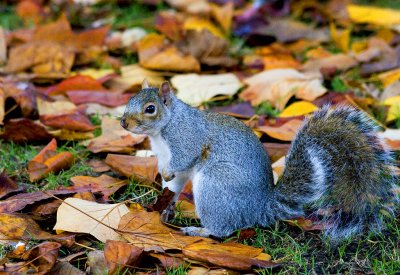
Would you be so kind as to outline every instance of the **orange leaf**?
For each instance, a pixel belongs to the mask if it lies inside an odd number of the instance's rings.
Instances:
[[[158,173],[157,161],[157,157],[143,157],[120,155],[112,154],[108,154],[105,161],[107,164],[119,173],[127,177],[131,177],[134,176],[141,180],[149,181],[154,182]]]
[[[88,91],[105,91],[106,89],[95,79],[89,76],[81,75],[78,75],[74,76],[64,80],[58,84],[50,87],[44,92],[48,95],[54,95],[63,93],[69,91],[76,91],[74,90],[83,91],[81,90]]]
[[[65,129],[85,132],[89,131],[93,131],[95,128],[88,118],[77,110],[75,112],[57,115],[40,115],[40,121],[47,126],[55,128],[60,128]]]
[[[297,132],[297,131],[302,124],[303,122],[297,119],[293,119],[278,127],[264,126],[262,126],[258,127],[258,131],[259,130],[274,138],[284,141],[291,141],[295,136]]]
[[[125,270],[130,267],[138,267],[144,252],[144,249],[135,246],[121,241],[107,240],[104,250],[104,254],[107,265],[109,270],[108,274],[119,274],[124,273]]]
[[[138,48],[139,62],[143,67],[150,69],[164,70],[179,71],[184,71],[188,72],[193,71],[200,71],[200,64],[193,56],[188,54],[184,54],[177,49],[174,45],[168,44],[164,36],[162,35],[152,33],[148,35],[141,40],[138,44]]]
[[[67,94],[69,98],[74,104],[79,105],[85,103],[98,103],[107,106],[111,107],[115,107],[123,105],[126,105],[130,98],[132,94],[122,94],[115,92],[82,91],[68,91]]]

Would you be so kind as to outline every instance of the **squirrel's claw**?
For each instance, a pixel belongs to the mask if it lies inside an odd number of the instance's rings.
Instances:
[[[175,174],[171,172],[167,172],[166,168],[165,170],[164,168],[161,175],[164,180],[165,181],[167,182],[173,180],[175,178]]]

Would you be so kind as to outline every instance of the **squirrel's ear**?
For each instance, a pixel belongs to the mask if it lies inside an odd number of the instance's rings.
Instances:
[[[149,87],[149,85],[147,79],[145,78],[142,83],[142,89],[150,88]]]
[[[160,95],[165,105],[169,106],[170,102],[171,102],[171,98],[170,94],[172,90],[171,89],[168,81],[166,81],[162,83],[160,90]]]

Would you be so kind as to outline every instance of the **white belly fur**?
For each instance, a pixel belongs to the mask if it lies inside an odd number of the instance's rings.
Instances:
[[[169,148],[168,145],[165,140],[161,135],[162,134],[158,134],[158,135],[150,137],[149,135],[149,137],[151,144],[151,148],[154,153],[157,157],[158,161],[158,166],[160,172],[161,170],[167,166],[171,158],[171,153]]]

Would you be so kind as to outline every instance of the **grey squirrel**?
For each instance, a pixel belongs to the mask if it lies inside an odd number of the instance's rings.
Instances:
[[[188,179],[192,180],[196,211],[203,227],[187,227],[182,229],[186,234],[191,235],[226,237],[235,230],[255,226],[268,226],[279,220],[288,219],[304,215],[304,208],[308,207],[317,214],[322,214],[324,223],[329,227],[323,233],[333,241],[340,241],[361,232],[365,229],[380,230],[384,224],[385,215],[381,215],[382,209],[389,217],[393,214],[399,199],[392,191],[397,181],[394,170],[394,160],[382,141],[378,138],[374,124],[364,113],[351,107],[342,106],[335,109],[326,106],[315,112],[313,116],[306,119],[291,145],[286,161],[285,170],[277,185],[274,185],[270,160],[262,144],[249,127],[232,117],[216,113],[201,111],[182,102],[173,93],[167,81],[159,88],[149,87],[145,79],[141,91],[130,99],[120,123],[127,130],[137,134],[148,134],[152,148],[159,160],[159,170],[162,171],[163,185],[176,193],[177,197]]]

